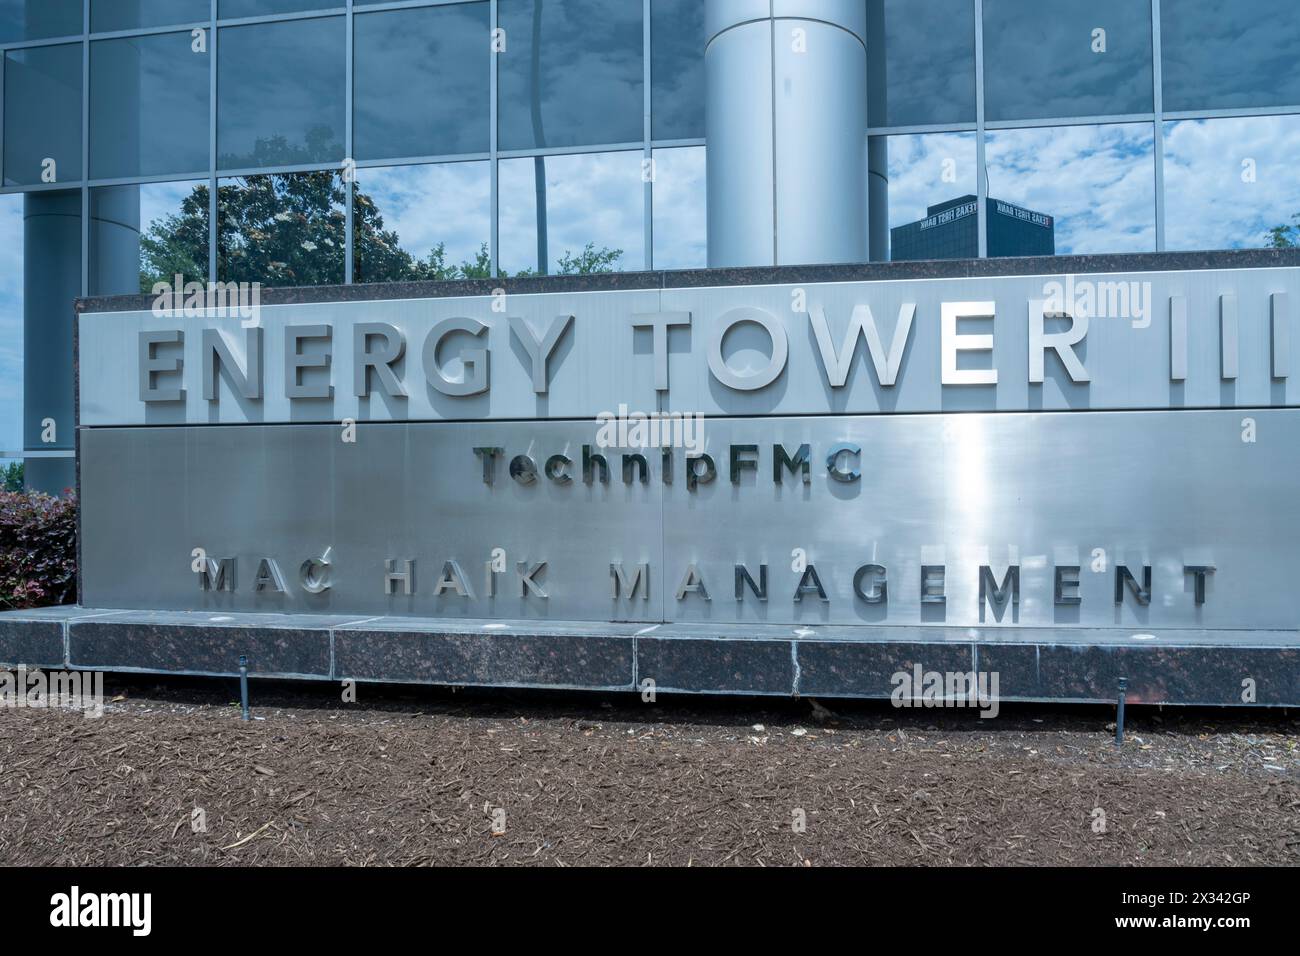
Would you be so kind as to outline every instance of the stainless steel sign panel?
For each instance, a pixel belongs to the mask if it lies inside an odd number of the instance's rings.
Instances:
[[[610,562],[624,564],[629,582],[643,563],[655,574],[662,565],[660,484],[651,482],[591,488],[581,482],[581,444],[592,437],[569,425],[544,423],[528,425],[363,425],[354,444],[344,443],[336,426],[268,426],[84,430],[82,436],[83,500],[84,604],[101,607],[299,612],[303,611],[523,619],[659,621],[663,613],[653,575],[630,597],[611,598]],[[498,446],[515,455],[567,455],[576,463],[571,483],[545,478],[525,485],[508,475],[509,458],[495,460],[494,485],[484,484],[482,459],[475,447]],[[215,563],[203,590],[202,560]]]
[[[351,613],[517,619],[743,622],[1041,627],[1295,629],[1300,623],[1300,597],[1293,583],[1300,514],[1293,491],[1300,460],[1300,414],[1293,410],[863,416],[706,420],[702,454],[673,451],[667,484],[659,453],[625,474],[620,450],[596,447],[596,425],[591,422],[362,424],[349,444],[336,425],[90,429],[82,432],[84,602],[100,607]],[[608,476],[590,454],[607,458]]]
[[[134,312],[80,316],[81,424],[90,425],[593,418],[601,412],[670,410],[728,416],[903,412],[1160,409],[1300,405],[1300,336],[1290,332],[1300,310],[1300,269],[1233,270],[808,284],[263,306],[253,318]]]
[[[707,421],[705,450],[717,461],[718,479],[689,491],[678,481],[664,491],[664,538],[669,577],[694,566],[712,598],[664,596],[674,620],[776,622],[797,624],[936,624],[976,626],[1295,628],[1300,625],[1300,601],[1292,584],[1300,527],[1293,477],[1300,462],[1300,414],[1290,411],[1251,411],[1257,442],[1243,442],[1243,413],[1186,411],[1070,414],[989,414]],[[775,483],[776,444],[793,454],[807,444],[812,466],[808,485],[787,468]],[[735,567],[743,564],[754,581],[767,564],[768,600],[758,601],[749,582],[742,582],[743,601],[735,598]],[[1125,579],[1120,603],[1114,599],[1121,565],[1142,585],[1144,568],[1151,567],[1150,598],[1142,605]],[[731,449],[746,442],[758,448],[740,457],[756,463],[731,480]],[[1019,577],[1018,604],[1009,587],[1002,607],[995,607],[994,594],[1014,567]],[[928,574],[931,602],[923,603],[923,566]],[[872,604],[865,601],[884,586],[888,600]],[[981,567],[989,574],[981,602]],[[1199,575],[1204,589],[1200,605],[1195,590]],[[856,579],[863,566],[879,565]]]

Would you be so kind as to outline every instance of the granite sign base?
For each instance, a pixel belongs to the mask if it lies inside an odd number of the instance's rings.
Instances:
[[[1273,707],[1300,706],[1300,635],[1293,631],[1170,630],[1141,633],[1115,629],[888,627],[857,626],[806,628],[744,625],[544,623],[324,615],[223,614],[60,607],[0,614],[0,666],[229,677],[237,675],[239,658],[246,655],[251,676],[265,678],[638,692],[653,684],[656,694],[703,694],[864,698],[890,698],[903,674],[996,674],[999,701],[1113,703],[1124,677],[1129,703]]]

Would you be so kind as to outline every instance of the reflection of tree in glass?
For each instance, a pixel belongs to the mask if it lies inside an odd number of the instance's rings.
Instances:
[[[0,491],[19,493],[24,490],[24,464],[20,461],[15,461],[0,469]]]
[[[1284,224],[1273,227],[1268,232],[1270,248],[1293,248],[1300,247],[1300,212],[1292,217],[1294,224]]]
[[[346,183],[340,170],[300,173],[250,175],[219,185],[218,277],[227,282],[258,282],[271,286],[340,284],[344,281]],[[397,231],[385,228],[383,216],[372,197],[358,188],[354,192],[354,281],[371,282],[488,278],[491,273],[487,242],[483,243],[472,260],[449,264],[444,243],[439,243],[422,259],[403,249]],[[148,293],[156,282],[171,282],[177,273],[189,280],[206,278],[208,254],[208,185],[200,184],[183,200],[179,212],[154,220],[141,238],[141,290]],[[584,274],[613,271],[624,252],[588,243],[576,256],[567,250],[558,263],[560,274]],[[257,165],[271,165],[295,154],[280,138],[258,143]],[[530,269],[516,275],[534,275]]]

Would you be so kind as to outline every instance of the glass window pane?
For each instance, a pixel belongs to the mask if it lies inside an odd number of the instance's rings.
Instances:
[[[354,195],[354,282],[376,282],[490,277],[490,163],[479,162],[358,169]]]
[[[80,43],[9,51],[5,58],[4,97],[4,175],[6,185],[29,185],[44,182],[69,182],[81,179],[81,115],[82,107],[81,84],[82,48]]]
[[[91,0],[91,27],[93,32],[104,32],[202,22],[207,23],[210,17],[210,5],[208,0]]]
[[[705,147],[654,149],[653,218],[653,267],[657,269],[680,269],[703,268],[707,266],[706,177]]]
[[[500,269],[508,275],[537,273],[539,262],[546,262],[549,274],[566,274],[644,270],[644,190],[641,152],[602,153],[502,160],[499,165]]]
[[[988,218],[988,255],[1017,255],[1020,244],[1045,230],[1052,231],[1057,254],[1084,254],[1152,251],[1155,247],[1154,180],[1154,135],[1152,123],[989,131],[986,142],[990,206]]]
[[[357,159],[413,157],[489,151],[490,144],[490,5],[483,2],[365,14],[355,17],[354,114]]]
[[[1295,162],[1300,153],[1300,115],[1170,122],[1165,125],[1166,246],[1170,249],[1197,250],[1300,245],[1300,167]]]
[[[206,171],[208,167],[209,55],[193,51],[190,33],[175,33],[100,41],[91,44],[90,122],[91,126],[91,175],[95,178],[116,178]]]
[[[82,0],[0,0],[0,43],[11,43],[48,38],[80,35],[83,31],[83,9]]]
[[[500,0],[498,10],[499,26],[506,31],[507,51],[499,56],[499,147],[506,150],[638,142],[643,139],[643,52],[642,3],[638,0],[570,0],[560,3],[531,0]]]
[[[218,164],[225,169],[342,161],[344,151],[346,68],[346,18],[337,17],[223,28],[219,34],[218,123]]]
[[[100,187],[91,190],[90,291],[92,295],[134,294],[151,291],[156,282],[165,282],[175,286],[177,274],[186,282],[208,282],[209,192],[207,181],[180,182]]]
[[[345,203],[346,192],[342,172],[325,172],[261,175],[220,180],[218,196],[218,276],[222,281],[259,282],[268,286],[300,286],[341,284],[344,280],[346,226]]]
[[[984,0],[984,22],[986,117],[995,120],[1148,113],[1154,110],[1150,0],[1095,0],[1045,3],[1040,0]]]
[[[1295,66],[1300,49],[1300,13],[1294,0],[1255,0],[1227,4],[1220,0],[1180,0],[1161,5],[1164,110],[1169,111],[1300,105],[1300,73]]]
[[[219,0],[218,15],[220,19],[230,19],[302,12],[323,9],[334,9],[346,7],[344,0]]]
[[[652,136],[656,140],[701,138],[705,137],[704,5],[697,0],[652,0],[651,14],[652,70]]]
[[[973,258],[979,256],[976,155],[976,137],[974,133],[917,134],[873,139],[873,153],[882,146],[888,152],[884,164],[888,172],[888,220],[891,242],[890,258],[895,261],[958,258]]]
[[[16,450],[23,448],[22,417],[24,315],[23,311],[24,279],[23,252],[24,248],[23,195],[0,195],[0,452]],[[0,460],[0,469],[6,468],[10,462]]]
[[[975,90],[974,0],[871,0],[868,7],[868,35],[883,38],[884,56],[868,56],[870,125],[876,127],[968,122],[976,121]]]

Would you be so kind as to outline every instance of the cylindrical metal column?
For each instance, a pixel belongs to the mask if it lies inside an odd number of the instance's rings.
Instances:
[[[706,108],[709,266],[715,267],[867,261],[868,256],[866,6],[861,0],[706,0]]]
[[[75,446],[73,403],[73,304],[81,290],[81,204],[79,191],[45,191],[24,195],[24,451],[38,453],[24,459],[25,485],[31,489],[58,494],[75,485],[74,459],[50,454],[71,451]]]

